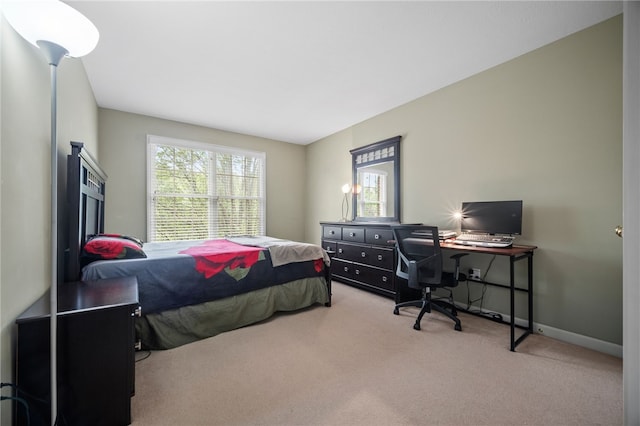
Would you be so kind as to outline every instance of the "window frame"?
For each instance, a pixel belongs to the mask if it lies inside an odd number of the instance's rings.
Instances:
[[[237,155],[259,159],[262,163],[259,190],[260,196],[256,197],[259,201],[260,216],[259,235],[266,235],[266,153],[210,143],[154,135],[148,134],[146,151],[147,161],[147,168],[146,203],[147,211],[146,216],[147,238],[150,243],[155,240],[155,224],[155,218],[152,218],[154,210],[154,201],[156,185],[155,173],[156,167],[156,146],[161,145],[209,152],[209,162],[208,181],[209,191],[205,197],[209,200],[208,234],[208,238],[218,238],[211,235],[212,231],[217,229],[217,210],[212,208],[219,199],[226,199],[239,198],[235,196],[220,196],[215,189],[216,176],[215,159],[215,154]]]

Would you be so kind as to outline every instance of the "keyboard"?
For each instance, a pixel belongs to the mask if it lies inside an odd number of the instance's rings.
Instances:
[[[513,244],[514,237],[505,235],[476,234],[470,233],[461,233],[454,241],[455,244],[476,246],[489,247],[496,247],[500,248],[509,247]]]

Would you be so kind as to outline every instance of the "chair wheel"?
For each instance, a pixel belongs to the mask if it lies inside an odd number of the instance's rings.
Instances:
[[[419,323],[415,323],[413,327],[416,330],[421,330],[420,324]]]
[[[393,309],[395,310],[393,311],[394,315],[399,315],[399,310],[397,307]]]
[[[455,324],[454,329],[457,331],[462,331],[462,329],[460,325],[459,324]]]

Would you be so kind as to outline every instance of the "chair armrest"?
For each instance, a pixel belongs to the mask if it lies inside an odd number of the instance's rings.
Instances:
[[[401,252],[398,251],[399,256],[399,260],[407,266],[408,280],[410,288],[412,283],[417,286],[419,273],[418,272],[421,267],[431,261],[437,256],[433,255],[426,258],[418,260],[410,260],[404,256]]]
[[[468,253],[457,253],[449,257],[455,261],[454,272],[454,278],[457,282],[458,280],[459,275],[460,259],[463,257],[468,255]]]

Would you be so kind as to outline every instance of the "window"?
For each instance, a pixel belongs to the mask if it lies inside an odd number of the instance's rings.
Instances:
[[[386,215],[387,195],[387,173],[383,171],[367,168],[367,171],[359,171],[358,182],[362,182],[361,188],[359,188],[361,195],[358,199],[359,203],[358,210],[365,217],[378,217]]]
[[[264,235],[265,225],[265,154],[195,142],[185,141],[148,135],[148,241],[161,241],[217,238],[232,235]]]

